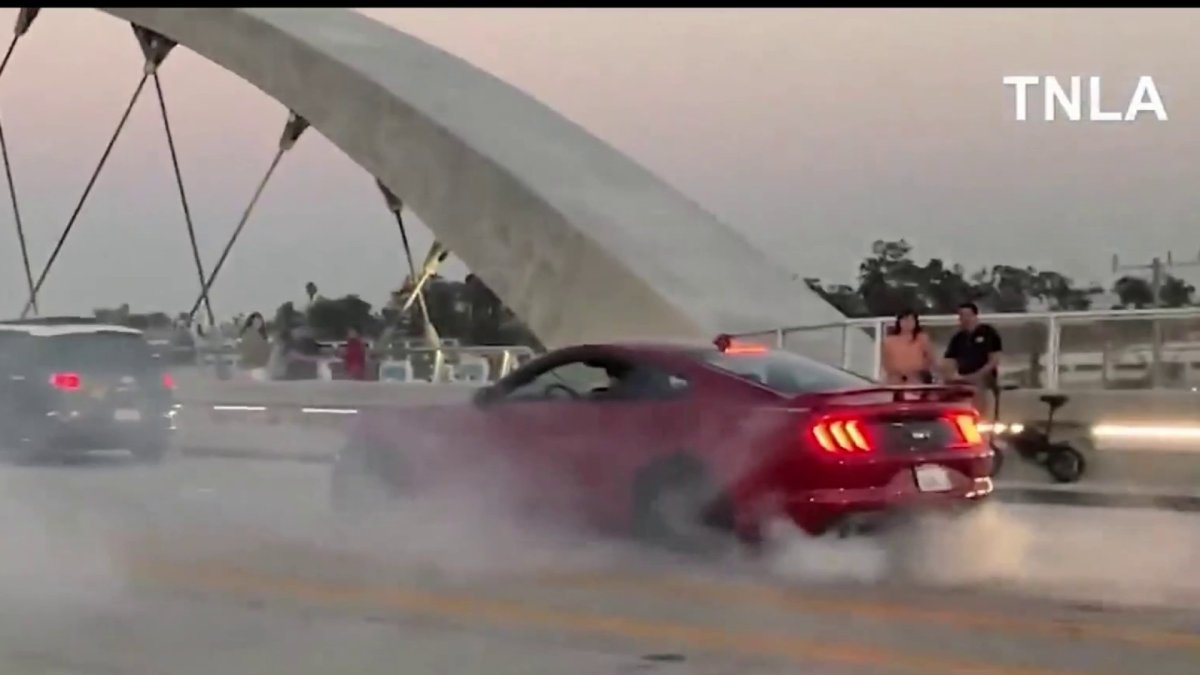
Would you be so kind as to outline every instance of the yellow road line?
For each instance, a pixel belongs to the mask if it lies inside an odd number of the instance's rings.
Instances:
[[[1145,647],[1200,650],[1200,635],[1167,631],[1160,631],[1092,622],[1038,619],[1030,616],[1016,616],[956,609],[926,608],[872,601],[807,597],[795,591],[745,582],[692,581],[663,578],[633,578],[605,575],[564,575],[544,578],[540,582],[567,588],[622,590],[717,603],[776,608],[826,614],[845,614],[883,620],[919,621],[959,628],[990,630],[1013,634],[1074,640],[1085,639],[1126,643]]]
[[[182,589],[203,590],[255,596],[265,595],[326,605],[372,607],[463,621],[480,621],[507,627],[541,628],[556,632],[685,645],[701,650],[759,657],[767,656],[808,665],[815,662],[951,675],[1067,675],[1067,671],[1052,670],[1034,667],[994,665],[971,660],[958,660],[872,647],[864,644],[817,642],[786,634],[751,631],[736,631],[691,624],[540,608],[525,604],[438,593],[402,587],[368,587],[341,585],[262,575],[229,568],[211,566],[140,563],[130,569],[135,579],[154,581]]]

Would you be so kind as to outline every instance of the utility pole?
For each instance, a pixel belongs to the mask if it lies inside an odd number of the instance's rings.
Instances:
[[[1162,306],[1162,289],[1167,272],[1171,269],[1200,266],[1200,252],[1194,259],[1179,261],[1175,260],[1171,251],[1167,251],[1165,260],[1156,256],[1147,264],[1121,265],[1117,254],[1112,255],[1112,270],[1113,274],[1123,271],[1138,271],[1149,270],[1151,277],[1152,307],[1157,308]],[[1161,382],[1162,345],[1163,341],[1161,320],[1152,319],[1152,357],[1151,366],[1152,386],[1159,387]]]

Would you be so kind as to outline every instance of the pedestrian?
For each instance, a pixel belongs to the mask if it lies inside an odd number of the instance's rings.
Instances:
[[[347,338],[342,357],[344,370],[347,379],[354,380],[366,380],[366,347],[357,328],[351,327],[347,333]]]
[[[253,371],[266,368],[270,358],[271,347],[265,321],[260,312],[253,312],[246,320],[242,326],[239,335],[240,364],[243,369]]]
[[[931,342],[927,333],[922,329],[918,314],[912,310],[904,310],[898,314],[894,324],[882,343],[882,359],[885,379],[888,384],[931,384],[933,380],[933,370],[935,363]]]
[[[975,405],[982,418],[989,419],[994,415],[995,397],[998,392],[998,369],[1003,346],[999,333],[990,325],[979,320],[977,305],[971,302],[964,302],[958,308],[959,331],[950,339],[944,354],[943,368],[947,381],[969,384],[975,389]]]

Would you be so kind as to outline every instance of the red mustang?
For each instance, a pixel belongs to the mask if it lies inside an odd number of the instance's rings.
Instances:
[[[594,524],[672,546],[690,548],[734,535],[755,542],[766,519],[782,514],[813,535],[911,508],[954,508],[975,503],[992,493],[992,452],[977,428],[977,412],[964,400],[970,393],[950,387],[888,387],[792,353],[738,344],[723,336],[707,347],[654,344],[585,345],[556,350],[528,363],[463,403],[366,411],[355,424],[332,472],[334,508],[378,507],[378,500],[470,476],[519,481],[521,503],[541,513],[570,513]]]

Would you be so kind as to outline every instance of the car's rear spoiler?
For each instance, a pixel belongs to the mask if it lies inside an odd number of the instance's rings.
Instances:
[[[808,404],[814,407],[827,407],[848,399],[875,394],[886,394],[891,393],[893,402],[949,402],[973,398],[974,389],[966,385],[879,385],[879,386],[854,389],[807,393],[797,396],[794,400],[798,403]]]

